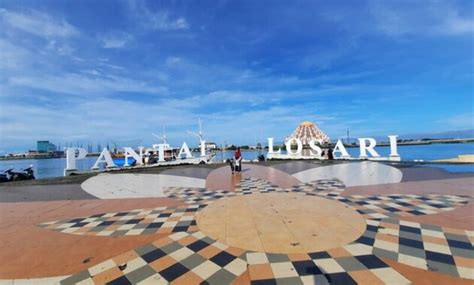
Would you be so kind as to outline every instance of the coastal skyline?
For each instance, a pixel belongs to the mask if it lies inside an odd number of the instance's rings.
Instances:
[[[56,142],[77,141],[113,141],[141,139],[145,145],[157,141],[150,133],[160,133],[164,124],[171,143],[196,140],[185,132],[197,130],[198,117],[202,119],[205,138],[210,141],[252,145],[269,137],[281,140],[290,134],[301,121],[313,121],[332,138],[345,137],[348,128],[353,137],[399,134],[428,133],[473,129],[473,45],[474,23],[472,1],[381,2],[367,1],[348,3],[300,2],[290,7],[283,1],[268,2],[234,1],[165,2],[147,1],[1,1],[0,11],[0,154],[28,149],[37,140],[45,139]]]

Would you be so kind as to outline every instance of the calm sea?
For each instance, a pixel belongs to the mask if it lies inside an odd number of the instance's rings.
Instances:
[[[427,161],[441,159],[453,158],[463,154],[474,154],[474,143],[467,143],[463,144],[436,144],[408,146],[399,146],[398,150],[401,157],[404,161],[422,160]],[[13,168],[19,170],[27,167],[33,165],[36,177],[41,178],[56,177],[63,176],[63,171],[66,163],[64,158],[59,158],[55,159],[44,159],[16,160],[0,161],[0,170],[5,170],[9,168]],[[431,166],[439,167],[451,172],[474,172],[474,165],[462,165],[442,164],[430,165]],[[97,158],[95,157],[89,157],[85,159],[77,161],[77,167],[81,170],[87,170],[93,165]],[[218,152],[215,158],[216,161],[221,161],[233,156],[233,151]],[[242,156],[246,159],[255,159],[260,153],[256,151],[245,151]],[[376,150],[381,156],[388,156],[390,152],[389,147],[377,147]],[[348,152],[356,158],[359,154],[358,148],[348,148]],[[260,152],[264,154],[267,152]]]

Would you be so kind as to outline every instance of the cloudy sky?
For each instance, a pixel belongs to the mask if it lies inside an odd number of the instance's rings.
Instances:
[[[18,1],[2,0],[0,4],[0,153],[35,148],[35,140],[45,139],[57,142],[113,142],[149,145],[155,140],[150,133],[160,133],[164,124],[172,143],[179,144],[185,139],[192,145],[195,139],[185,132],[197,128],[198,117],[202,119],[205,138],[219,143],[252,144],[271,136],[278,141],[292,132],[298,123],[305,120],[316,122],[332,138],[345,136],[347,128],[355,136],[380,136],[392,134],[429,133],[473,128],[473,50],[474,18],[472,1],[313,1],[283,1],[78,1]]]

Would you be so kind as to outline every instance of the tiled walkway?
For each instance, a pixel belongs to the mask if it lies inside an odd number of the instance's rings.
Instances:
[[[241,174],[231,175],[227,166],[208,172],[206,186],[161,185],[162,194],[169,197],[141,202],[142,207],[130,208],[133,199],[121,199],[122,203],[110,208],[102,206],[108,200],[86,200],[80,205],[47,214],[49,202],[38,205],[35,230],[29,230],[39,238],[43,235],[53,238],[56,242],[38,244],[33,238],[30,243],[36,248],[44,248],[36,253],[20,242],[9,241],[11,247],[16,243],[30,253],[29,258],[64,259],[62,268],[57,262],[56,274],[51,274],[38,263],[35,270],[21,270],[21,262],[10,255],[17,265],[7,270],[0,268],[0,278],[44,277],[58,275],[72,275],[62,280],[64,284],[87,283],[136,284],[195,284],[205,281],[211,284],[404,284],[412,283],[423,284],[440,280],[457,284],[467,284],[474,280],[474,235],[472,222],[457,214],[470,206],[472,194],[468,189],[473,180],[441,180],[446,191],[409,190],[429,185],[430,181],[367,186],[373,188],[373,192],[357,187],[345,189],[344,176],[313,181],[307,177],[301,182],[296,179],[290,165],[279,169],[256,165],[246,166]],[[66,266],[74,259],[71,248],[64,247],[60,255],[54,249],[56,243],[74,236],[81,237],[81,254],[94,255],[85,245],[100,241],[108,251],[108,244],[116,244],[113,250],[89,261],[84,259],[82,265]],[[15,211],[7,203],[0,211],[25,226],[16,225],[9,231],[4,220],[0,220],[0,235],[11,237],[18,236],[21,229],[29,227],[24,214],[14,216]],[[431,216],[454,217],[456,223],[470,227],[450,227],[449,223],[426,223],[412,220]],[[185,173],[198,181],[205,174],[201,171],[193,176],[190,167]],[[129,241],[127,246],[117,246],[121,239]],[[256,238],[260,243],[260,247],[251,247]],[[461,192],[453,190],[452,185],[458,185]],[[300,163],[295,167],[300,170],[306,167]],[[0,251],[0,261],[7,257]],[[170,170],[166,175],[176,175]]]

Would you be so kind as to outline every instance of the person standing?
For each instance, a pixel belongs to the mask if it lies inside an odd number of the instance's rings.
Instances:
[[[226,161],[230,166],[232,174],[234,174],[235,167],[234,164],[234,158],[230,158],[232,159],[227,159]]]
[[[241,172],[241,165],[242,157],[240,147],[238,147],[235,152],[234,155],[235,167],[235,171],[237,172]]]
[[[334,160],[333,151],[334,150],[330,147],[328,150],[328,155],[327,153],[328,157],[328,160]]]

